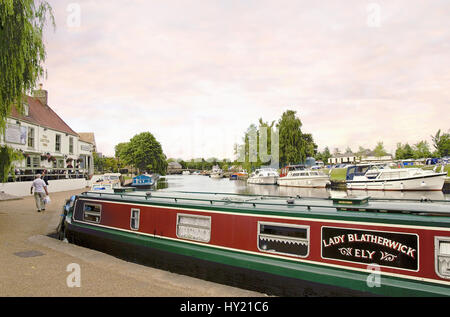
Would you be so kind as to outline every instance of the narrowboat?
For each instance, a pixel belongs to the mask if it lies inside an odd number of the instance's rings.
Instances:
[[[119,189],[112,192],[85,192],[67,200],[61,222],[58,228],[59,238],[80,245],[99,250],[132,261],[212,281],[279,296],[450,296],[450,201],[405,200],[399,201],[366,197],[319,198],[281,197],[219,193],[153,191],[153,192],[124,191]]]
[[[347,189],[356,190],[372,190],[421,191],[430,191],[434,190],[441,191],[443,188],[447,173],[443,171],[443,165],[440,172],[433,170],[426,170],[419,168],[391,168],[387,165],[373,164],[361,164],[347,167],[346,180]]]

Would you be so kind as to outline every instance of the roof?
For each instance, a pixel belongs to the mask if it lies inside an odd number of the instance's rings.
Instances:
[[[29,107],[28,116],[22,115],[19,113],[15,107],[12,107],[10,117],[35,124],[43,127],[55,130],[77,136],[79,135],[73,130],[47,105],[43,105],[39,99],[33,97],[27,96],[26,99]]]
[[[90,143],[95,145],[95,137],[93,132],[79,132],[78,134],[80,138],[80,140],[85,142]]]

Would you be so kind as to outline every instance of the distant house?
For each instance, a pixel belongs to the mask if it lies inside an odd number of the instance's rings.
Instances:
[[[347,153],[343,154],[337,154],[332,157],[331,156],[328,160],[328,164],[334,165],[338,164],[347,163],[356,163],[356,159],[357,159],[356,155],[352,153]]]
[[[175,161],[173,161],[168,163],[167,172],[168,174],[179,173],[180,173],[182,169],[182,165],[179,163]]]
[[[81,139],[79,134],[72,129],[48,104],[48,91],[41,89],[34,91],[32,96],[26,96],[23,101],[24,113],[20,114],[15,107],[12,107],[11,113],[7,118],[5,134],[0,137],[0,145],[7,145],[22,152],[25,158],[20,162],[16,163],[15,168],[17,174],[33,174],[44,169],[51,170],[66,171],[78,172],[82,174],[93,174],[92,144]]]
[[[354,164],[358,163],[381,162],[391,162],[393,159],[392,155],[388,154],[385,156],[376,156],[373,151],[367,151],[364,155],[360,156],[354,153],[336,154],[328,159],[328,164],[334,165],[341,164]]]

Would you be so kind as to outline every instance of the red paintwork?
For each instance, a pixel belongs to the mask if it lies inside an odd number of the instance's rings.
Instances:
[[[311,261],[364,269],[368,268],[367,264],[355,263],[326,259],[321,259],[321,226],[399,232],[417,234],[419,238],[418,246],[419,262],[419,270],[415,272],[394,268],[382,267],[382,272],[390,272],[405,275],[448,281],[439,277],[435,272],[434,236],[450,236],[450,232],[437,230],[430,228],[402,228],[385,225],[365,225],[349,223],[336,223],[324,221],[311,221],[305,218],[297,220],[278,218],[268,218],[263,216],[246,214],[242,215],[223,213],[193,211],[182,209],[161,208],[154,206],[136,206],[122,203],[118,204],[103,201],[97,202],[102,204],[102,210],[101,225],[128,230],[130,230],[130,220],[131,208],[140,208],[140,225],[139,232],[183,240],[176,237],[176,225],[177,213],[202,215],[211,216],[211,241],[206,245],[213,245],[255,252],[265,255],[269,253],[259,251],[257,245],[258,221],[286,223],[310,226],[310,244],[308,257],[300,259]],[[75,215],[75,219],[80,220],[80,215]],[[298,259],[294,257],[284,256],[282,257]]]

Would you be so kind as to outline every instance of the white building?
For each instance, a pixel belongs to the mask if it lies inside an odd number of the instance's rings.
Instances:
[[[22,175],[32,175],[42,170],[46,169],[49,177],[77,175],[92,175],[94,170],[92,153],[94,145],[86,140],[82,140],[79,135],[73,130],[51,109],[47,103],[48,97],[48,92],[41,89],[33,92],[33,97],[27,96],[24,100],[24,114],[22,115],[13,107],[10,115],[7,119],[5,135],[0,138],[0,145],[7,145],[22,152],[26,158],[23,161],[16,164],[16,176],[25,177]]]

